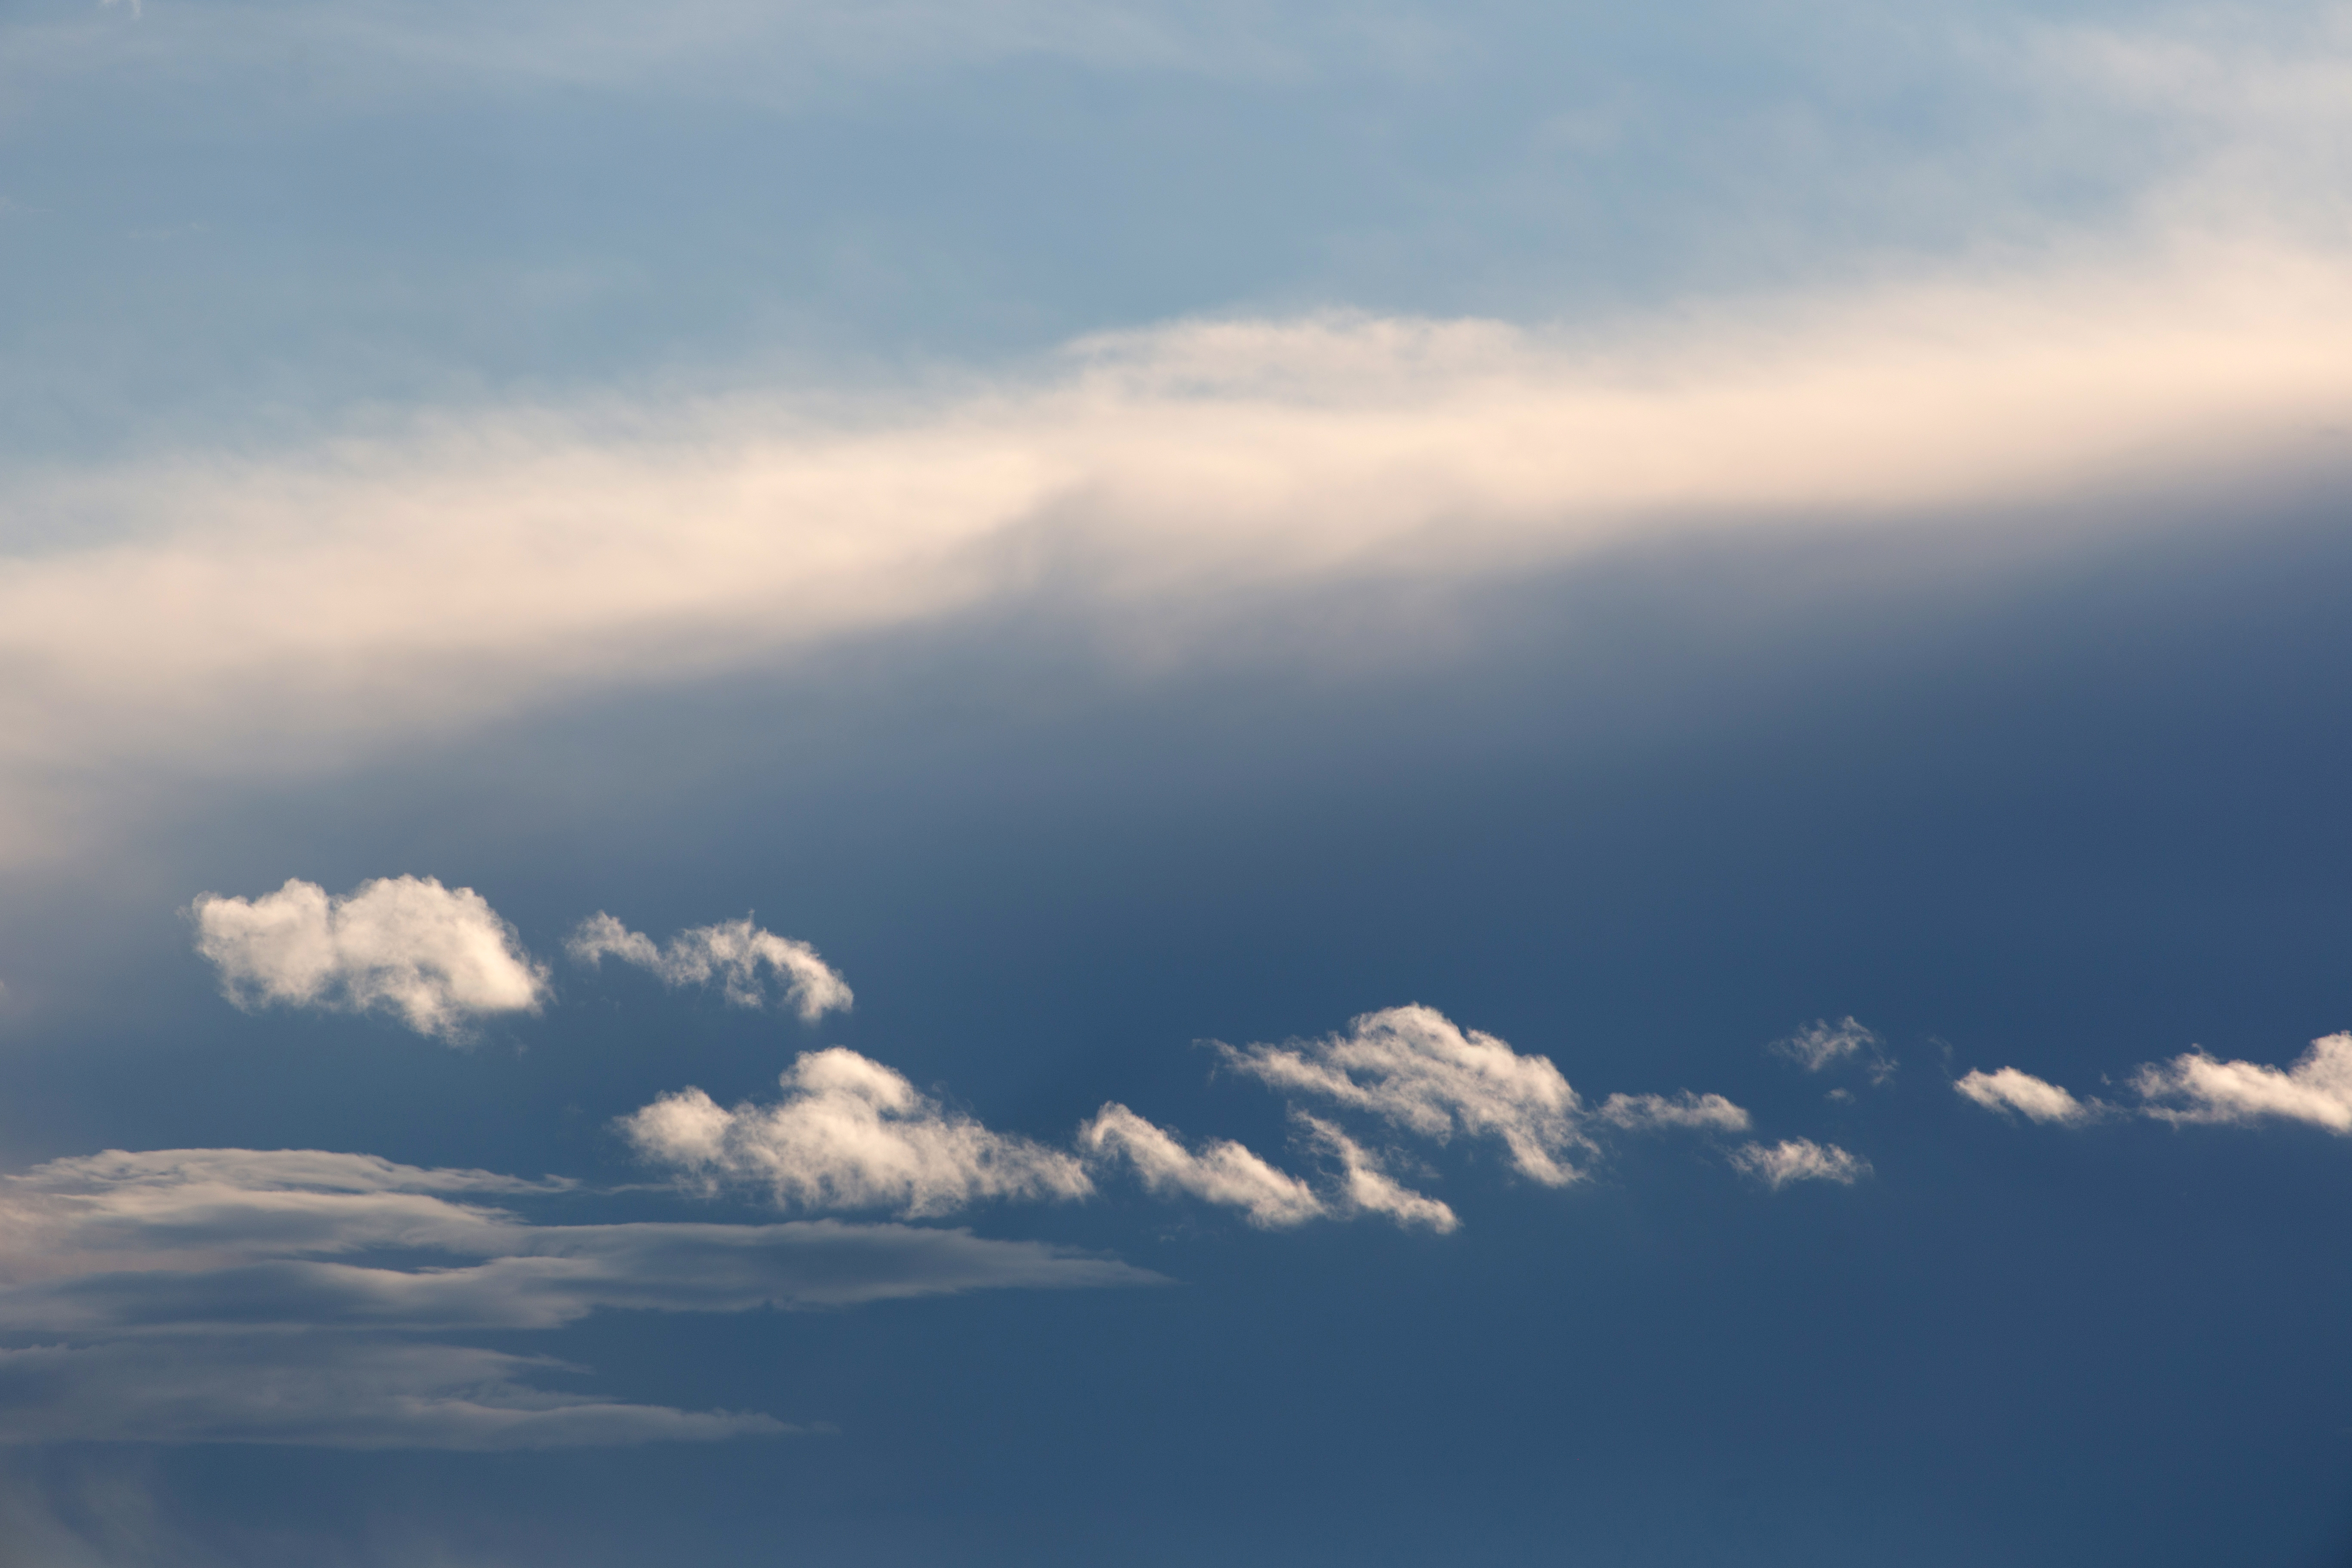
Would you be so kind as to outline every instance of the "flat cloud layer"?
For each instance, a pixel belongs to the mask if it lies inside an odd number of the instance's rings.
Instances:
[[[541,1381],[581,1371],[544,1359],[429,1341],[423,1334],[559,1328],[600,1309],[733,1312],[761,1307],[825,1307],[980,1289],[1150,1284],[1156,1278],[1112,1259],[942,1230],[820,1221],[757,1226],[696,1224],[535,1225],[482,1200],[565,1192],[568,1184],[401,1165],[372,1157],[309,1151],[198,1150],[107,1154],[54,1162],[0,1182],[0,1338],[37,1342],[0,1350],[0,1440],[281,1441],[343,1447],[514,1447],[714,1438],[790,1430],[765,1414],[669,1410],[547,1390]]]
[[[1014,602],[1045,602],[1139,649],[1183,650],[1231,595],[1389,583],[1462,585],[1665,535],[1785,528],[1914,526],[2040,500],[2137,497],[2199,474],[2274,471],[2319,459],[2314,437],[2352,397],[2352,273],[2330,253],[2284,243],[2150,242],[2158,261],[2056,263],[2042,273],[1928,281],[1836,300],[1719,310],[1587,341],[1489,321],[1335,317],[1193,323],[1077,344],[1060,374],[908,396],[846,416],[782,397],[576,413],[478,411],[277,458],[181,458],[15,479],[0,498],[43,533],[104,541],[0,563],[0,854],[59,847],[62,818],[98,798],[73,780],[172,764],[236,772],[326,764],[412,735],[478,725],[567,693],[687,678]]]
[[[240,1006],[280,1004],[340,1011],[389,1011],[419,1033],[457,1039],[479,1018],[497,1013],[538,1011],[546,994],[545,972],[525,953],[511,928],[471,889],[448,889],[436,879],[405,876],[368,881],[345,896],[331,898],[319,885],[291,879],[278,891],[252,900],[205,894],[193,904],[197,952],[219,967],[225,994]]]

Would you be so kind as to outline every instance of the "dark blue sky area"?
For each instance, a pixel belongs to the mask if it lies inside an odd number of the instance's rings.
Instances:
[[[1361,1223],[1273,1235],[1115,1184],[1088,1204],[985,1206],[963,1217],[981,1234],[1096,1247],[1169,1277],[1161,1289],[984,1294],[797,1314],[601,1314],[569,1331],[480,1341],[583,1364],[614,1395],[834,1424],[835,1434],[606,1451],[482,1456],[67,1445],[20,1461],[50,1496],[72,1500],[135,1472],[173,1527],[224,1562],[635,1563],[2341,1563],[2352,1549],[2352,1359],[2340,1332],[2352,1279],[2336,1223],[2352,1149],[2309,1127],[2018,1126],[1955,1096],[1957,1073],[2012,1064],[2082,1092],[2191,1046],[2275,1064],[2352,1019],[2344,977],[2347,739],[2335,717],[2352,662],[2341,500],[2249,504],[2244,524],[2075,535],[1965,572],[1918,546],[1816,543],[1646,558],[1485,594],[1444,650],[1384,648],[1378,610],[1343,637],[1293,603],[1298,657],[1150,675],[1084,655],[1084,628],[1034,619],[545,719],[329,785],[218,807],[194,791],[169,839],[19,924],[0,1117],[19,1162],[101,1148],[292,1143],[611,1182],[637,1174],[610,1120],[688,1082],[727,1100],[765,1095],[793,1051],[838,1041],[899,1068],[996,1127],[1056,1140],[1107,1099],[1281,1156],[1281,1106],[1193,1042],[1279,1040],[1412,999],[1556,1060],[1581,1091],[1718,1090],[1755,1111],[1760,1135],[1833,1141],[1873,1163],[1872,1179],[1764,1191],[1697,1139],[1628,1141],[1581,1186],[1542,1189],[1473,1142],[1431,1151],[1425,1182],[1464,1221],[1450,1237]],[[479,888],[542,954],[595,908],[655,932],[742,913],[815,942],[859,990],[856,1012],[810,1028],[629,976],[559,968],[560,1002],[458,1052],[376,1020],[231,1011],[186,946],[189,898],[405,871]],[[1809,1077],[1763,1047],[1804,1021],[1852,1013],[1884,1036],[1895,1074]],[[642,1194],[642,1216],[760,1218],[757,1205]]]

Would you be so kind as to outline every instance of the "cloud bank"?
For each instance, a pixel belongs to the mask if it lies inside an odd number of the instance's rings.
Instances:
[[[607,955],[652,972],[669,986],[718,983],[729,1003],[751,1008],[766,1005],[766,977],[772,976],[783,984],[783,999],[804,1022],[814,1022],[828,1011],[846,1011],[855,1000],[850,987],[807,942],[778,936],[753,924],[751,918],[680,931],[665,948],[602,910],[581,924],[567,942],[566,950],[576,962],[596,966]]]
[[[826,1306],[984,1289],[1149,1284],[1155,1277],[1114,1260],[950,1231],[821,1221],[758,1226],[697,1224],[538,1225],[491,1201],[562,1193],[569,1184],[404,1166],[373,1157],[311,1151],[188,1150],[63,1159],[0,1181],[0,1441],[117,1440],[292,1443],[352,1447],[512,1448],[720,1438],[791,1430],[765,1414],[688,1411],[614,1402],[542,1386],[582,1371],[550,1360],[421,1338],[466,1331],[554,1330],[603,1308],[693,1313]]]
[[[220,970],[224,994],[239,1007],[284,1005],[346,1012],[388,1011],[418,1033],[461,1041],[480,1019],[496,1014],[538,1012],[547,994],[546,972],[523,951],[512,929],[472,889],[447,889],[436,879],[405,876],[367,881],[347,895],[331,898],[319,885],[291,879],[279,890],[251,900],[205,894],[194,902],[197,952]]]
[[[201,766],[218,774],[341,765],[414,736],[452,733],[578,694],[677,681],[1017,605],[1075,617],[1135,657],[1179,657],[1212,645],[1236,596],[1353,594],[1391,584],[1434,595],[1651,541],[1801,530],[1962,527],[2041,501],[2133,501],[2208,475],[2274,476],[2321,463],[2352,389],[2352,271],[2334,254],[2271,239],[2150,241],[2009,275],[1959,274],[1820,300],[1692,310],[1643,327],[1579,334],[1487,321],[1328,316],[1196,322],[1088,340],[1036,374],[929,387],[850,407],[810,394],[589,410],[474,410],[277,458],[156,457],[101,468],[16,475],[0,486],[7,510],[83,542],[0,561],[0,855],[58,851],[65,824],[162,769]]]

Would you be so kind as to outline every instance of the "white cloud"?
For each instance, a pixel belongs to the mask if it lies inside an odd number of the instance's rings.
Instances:
[[[1956,1091],[1986,1109],[2014,1112],[2039,1122],[2073,1125],[2091,1119],[2104,1108],[2096,1101],[2081,1101],[2065,1089],[2014,1068],[2004,1068],[1991,1073],[1974,1069],[1954,1083]]]
[[[2199,1050],[2140,1068],[2131,1082],[2147,1102],[2146,1113],[2167,1121],[2248,1123],[2268,1119],[2304,1121],[2338,1134],[2352,1133],[2352,1033],[2340,1033],[2315,1039],[2291,1068],[2284,1069],[2242,1060],[2221,1061]]]
[[[1087,342],[1048,372],[829,412],[818,392],[578,411],[474,409],[277,458],[184,457],[10,476],[0,508],[82,521],[95,542],[0,563],[0,854],[57,853],[164,768],[200,764],[233,776],[330,767],[562,699],[770,662],[1020,601],[1084,617],[1114,647],[1171,657],[1229,644],[1218,614],[1236,597],[1409,584],[1433,595],[1658,539],[1983,519],[2045,499],[2128,500],[2201,475],[2287,474],[2323,455],[2313,436],[2352,399],[2352,276],[2335,254],[2273,244],[2139,239],[2014,275],[1956,274],[1828,299],[1698,308],[1604,336],[1485,321],[1354,318],[1193,322]]]
[[[201,1150],[108,1154],[55,1162],[0,1182],[0,1333],[43,1342],[0,1352],[0,1441],[81,1440],[289,1442],[348,1447],[507,1447],[711,1438],[787,1430],[766,1415],[674,1410],[548,1392],[534,1382],[558,1366],[539,1358],[420,1340],[418,1334],[558,1328],[599,1309],[728,1312],[762,1306],[822,1307],[985,1288],[1061,1288],[1149,1283],[1153,1277],[1113,1260],[950,1231],[817,1221],[760,1226],[692,1224],[535,1225],[488,1202],[565,1191],[568,1185],[312,1151]]]
[[[1580,1104],[1574,1090],[1549,1058],[1519,1055],[1500,1039],[1475,1030],[1464,1031],[1433,1008],[1414,1005],[1361,1015],[1346,1034],[1278,1046],[1218,1047],[1226,1063],[1280,1089],[1307,1095],[1373,1114],[1420,1137],[1444,1143],[1456,1133],[1500,1139],[1519,1172],[1548,1185],[1566,1184],[1581,1174],[1567,1159],[1591,1146],[1578,1126]]]
[[[1289,1227],[1327,1215],[1331,1211],[1305,1181],[1276,1169],[1236,1142],[1213,1139],[1195,1150],[1187,1148],[1178,1138],[1120,1104],[1108,1103],[1079,1130],[1078,1145],[1089,1157],[1102,1162],[1122,1161],[1131,1167],[1148,1190],[1157,1194],[1181,1194],[1241,1210],[1251,1224],[1265,1228]]]
[[[1751,1125],[1749,1112],[1718,1094],[1699,1095],[1685,1090],[1677,1096],[1611,1094],[1596,1113],[1596,1119],[1623,1130],[1683,1129],[1744,1131]]]
[[[1894,1072],[1896,1063],[1885,1053],[1882,1037],[1850,1015],[1833,1023],[1823,1018],[1801,1026],[1790,1036],[1771,1043],[1769,1049],[1812,1073],[1850,1062],[1864,1068],[1874,1083],[1883,1082]]]
[[[1822,1180],[1848,1184],[1871,1173],[1869,1162],[1834,1145],[1817,1144],[1807,1139],[1793,1139],[1769,1145],[1750,1141],[1732,1152],[1729,1158],[1736,1168],[1778,1189],[1796,1181]]]
[[[593,965],[608,955],[656,973],[667,986],[719,983],[728,1001],[741,1006],[762,1006],[768,998],[762,970],[783,982],[784,998],[803,1021],[813,1022],[828,1011],[847,1010],[855,1000],[850,987],[806,942],[781,937],[753,924],[751,918],[684,931],[661,949],[647,935],[631,931],[614,916],[601,911],[582,923],[565,944],[574,961]]]
[[[366,881],[350,894],[331,899],[319,885],[291,879],[278,890],[254,900],[204,894],[193,903],[197,952],[220,968],[224,993],[240,1007],[283,1004],[339,1011],[390,1010],[417,1032],[458,1040],[485,1015],[538,1011],[546,994],[546,972],[525,953],[513,930],[471,889],[446,889],[436,879],[404,876]]]
[[[922,1096],[900,1073],[838,1046],[800,1056],[780,1079],[786,1096],[774,1105],[721,1108],[698,1088],[668,1094],[621,1121],[622,1128],[641,1156],[709,1185],[723,1181],[766,1186],[781,1205],[808,1209],[887,1209],[914,1217],[944,1215],[982,1201],[1015,1198],[1080,1198],[1094,1189],[1077,1158],[1027,1139],[996,1132]]]

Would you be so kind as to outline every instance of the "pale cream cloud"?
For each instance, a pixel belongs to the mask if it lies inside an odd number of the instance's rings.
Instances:
[[[1777,1190],[1798,1181],[1824,1181],[1849,1185],[1873,1172],[1869,1162],[1833,1144],[1822,1144],[1798,1137],[1769,1145],[1753,1142],[1740,1145],[1728,1155],[1734,1167]]]
[[[1077,344],[1058,371],[822,412],[814,398],[771,397],[573,411],[471,411],[277,457],[178,456],[11,478],[0,500],[32,520],[73,518],[79,544],[0,562],[0,855],[72,846],[66,826],[163,768],[234,776],[332,766],[580,693],[688,679],[1028,598],[1094,623],[1108,644],[1182,658],[1231,595],[1406,584],[1440,591],[1648,541],[1783,529],[1965,527],[2039,501],[2145,499],[2202,475],[2275,476],[2313,461],[2352,394],[2352,268],[2311,247],[2136,240],[2108,255],[1876,288],[1839,299],[1703,309],[1596,336],[1462,321],[1348,317],[1194,322]]]
[[[1001,1134],[921,1095],[902,1074],[843,1047],[801,1054],[780,1079],[786,1095],[774,1104],[722,1108],[698,1088],[667,1094],[621,1121],[622,1129],[642,1158],[708,1186],[730,1182],[766,1188],[781,1206],[807,1210],[884,1209],[912,1216],[933,1216],[991,1200],[1086,1197],[1094,1186],[1076,1156],[1017,1135]]]
[[[1106,1163],[1120,1162],[1131,1168],[1147,1190],[1158,1194],[1178,1194],[1240,1210],[1250,1224],[1265,1228],[1286,1228],[1333,1212],[1307,1182],[1274,1167],[1237,1142],[1213,1139],[1194,1148],[1118,1103],[1107,1105],[1079,1129],[1078,1145],[1090,1158]]]
[[[2083,1101],[2064,1089],[2015,1068],[2006,1067],[1990,1073],[1973,1069],[1954,1083],[1955,1091],[1986,1109],[2013,1112],[2034,1121],[2056,1124],[2075,1124],[2090,1120],[2105,1109],[2096,1101]]]
[[[545,969],[529,957],[510,926],[471,888],[446,889],[436,879],[404,876],[367,881],[349,894],[331,898],[317,884],[291,879],[278,891],[252,900],[205,894],[192,907],[198,952],[219,967],[225,994],[241,1007],[284,1005],[339,1011],[394,1013],[418,1033],[461,1040],[477,1021],[492,1014],[539,1011],[547,993]]]
[[[718,983],[728,1001],[740,1006],[761,1006],[767,1001],[766,979],[772,975],[783,983],[784,999],[804,1022],[813,1022],[827,1012],[850,1008],[855,996],[845,980],[805,942],[782,937],[754,925],[750,918],[681,931],[665,948],[602,910],[581,924],[567,942],[566,950],[576,962],[595,965],[607,955],[651,971],[670,986]]]
[[[2139,1068],[2131,1082],[2146,1101],[2146,1113],[2167,1121],[2251,1123],[2265,1120],[2299,1121],[2338,1134],[2352,1134],[2352,1033],[2338,1033],[2316,1039],[2296,1062],[2285,1069],[2242,1060],[2221,1060],[2198,1050]]]

